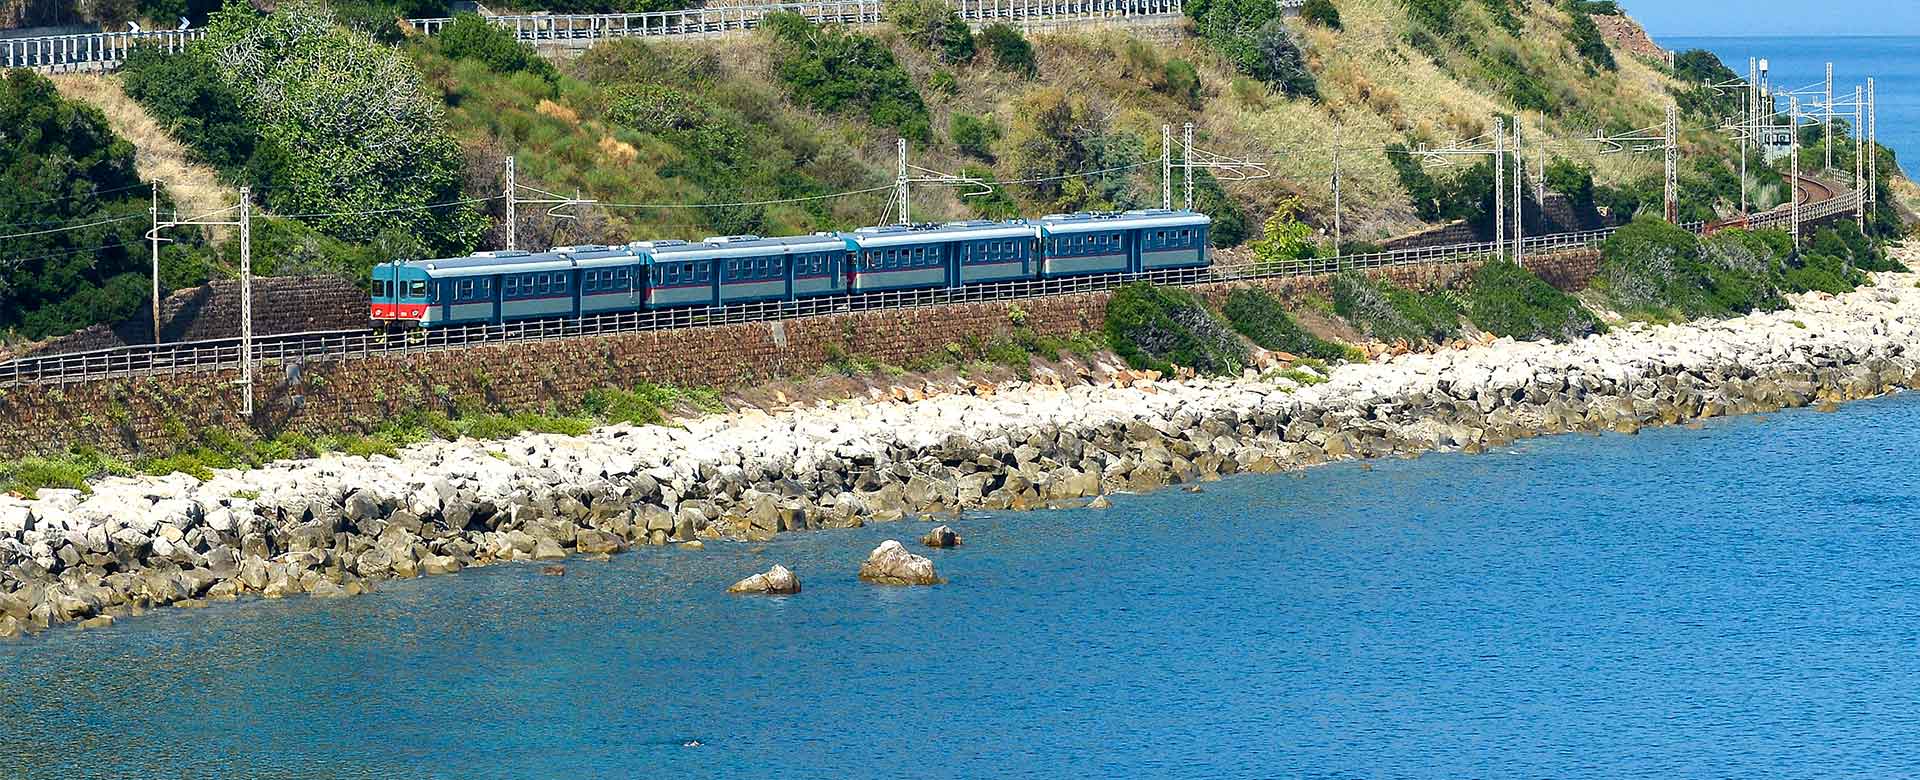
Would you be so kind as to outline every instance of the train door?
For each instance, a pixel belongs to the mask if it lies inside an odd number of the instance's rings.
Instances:
[[[1127,255],[1127,272],[1135,274],[1143,272],[1144,268],[1144,231],[1137,229],[1130,229],[1121,232]]]

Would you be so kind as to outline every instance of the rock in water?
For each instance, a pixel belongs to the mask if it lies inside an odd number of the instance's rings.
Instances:
[[[1101,495],[1096,497],[1088,503],[1087,508],[1094,509],[1105,509],[1113,507],[1112,501],[1105,495]]]
[[[796,575],[784,566],[776,564],[766,572],[743,579],[729,587],[728,592],[733,593],[768,594],[792,594],[800,592],[802,586]]]
[[[78,629],[85,630],[103,628],[111,626],[114,622],[114,618],[109,615],[101,615],[81,621],[77,625]]]
[[[858,575],[861,579],[879,584],[896,585],[934,585],[942,582],[935,572],[932,561],[927,558],[909,553],[898,540],[887,540],[873,550],[862,565]]]
[[[933,548],[948,548],[959,546],[962,542],[962,537],[947,525],[941,525],[930,530],[921,540],[925,546]]]

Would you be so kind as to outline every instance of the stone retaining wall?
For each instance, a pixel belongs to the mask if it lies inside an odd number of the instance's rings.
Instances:
[[[262,365],[257,371],[257,431],[300,430],[317,433],[367,432],[408,411],[479,406],[510,413],[570,404],[597,387],[629,387],[642,382],[689,387],[729,388],[820,371],[838,354],[902,366],[957,345],[987,342],[1014,334],[1016,313],[1023,327],[1043,336],[1067,336],[1102,328],[1108,293],[853,313],[790,320],[368,357]],[[206,430],[244,431],[236,370],[227,370],[0,389],[0,457],[59,453],[81,445],[124,457],[163,452],[200,439]],[[1233,286],[1259,285],[1285,299],[1330,294],[1331,276],[1317,275],[1198,286],[1197,293],[1218,306]],[[1577,290],[1593,272],[1598,252],[1584,250],[1531,259],[1528,266],[1559,286]],[[1458,284],[1478,263],[1397,266],[1376,271],[1405,286],[1431,289]]]
[[[255,335],[262,335],[362,328],[367,326],[369,300],[366,292],[347,279],[323,276],[269,277],[255,279],[253,317]],[[224,280],[174,292],[161,302],[161,329],[165,342],[196,341],[238,337],[241,301],[238,281]],[[23,354],[62,354],[153,342],[150,307],[143,306],[138,315],[121,323],[96,325],[43,343]]]

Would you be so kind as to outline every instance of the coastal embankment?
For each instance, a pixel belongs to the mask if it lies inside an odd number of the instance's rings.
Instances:
[[[1264,376],[1176,381],[1124,371],[1095,382],[1075,376],[919,399],[828,402],[770,413],[755,410],[683,420],[672,426],[612,426],[583,436],[527,435],[505,441],[432,442],[386,457],[327,456],[195,479],[185,475],[103,479],[84,492],[44,489],[33,499],[0,497],[0,635],[15,635],[71,620],[93,627],[150,607],[239,597],[344,596],[369,591],[382,579],[448,573],[498,562],[609,555],[635,545],[766,539],[783,532],[850,526],[971,510],[1012,510],[1097,502],[1107,493],[1145,491],[1239,473],[1271,473],[1335,460],[1497,447],[1523,437],[1575,431],[1636,432],[1640,427],[1871,397],[1920,382],[1920,366],[1907,351],[1920,337],[1920,275],[1884,273],[1851,294],[1795,296],[1790,310],[1678,325],[1628,325],[1568,344],[1506,341],[1339,366],[1324,375],[1301,369]]]

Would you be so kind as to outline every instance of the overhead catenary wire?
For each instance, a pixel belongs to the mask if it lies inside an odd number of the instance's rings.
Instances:
[[[40,230],[0,235],[0,240],[4,240],[51,234],[72,231],[137,219],[146,219],[150,216],[143,213],[111,218],[80,224]]]

